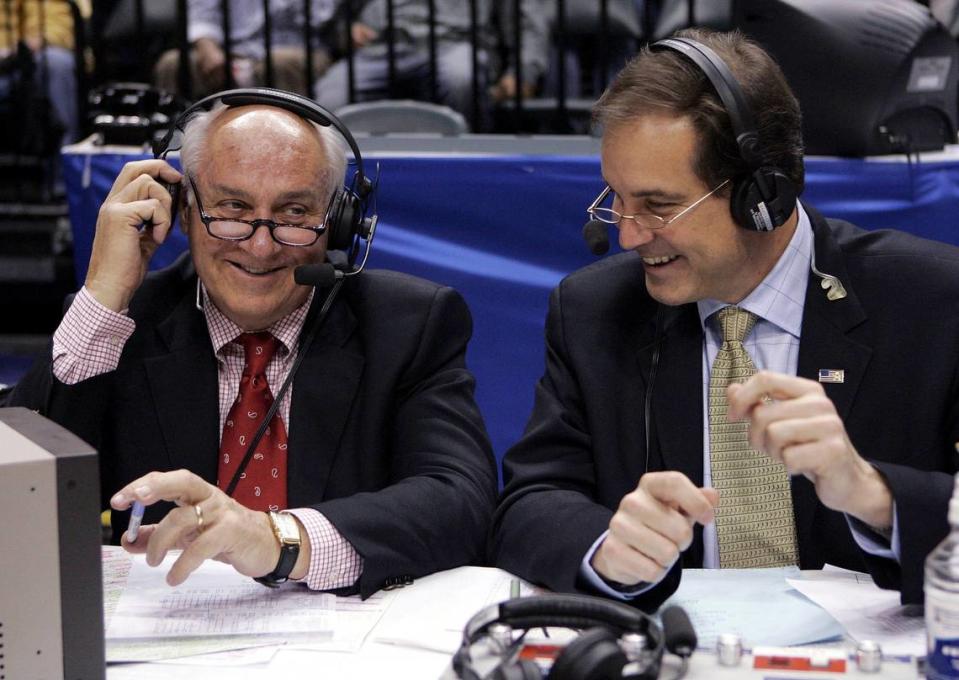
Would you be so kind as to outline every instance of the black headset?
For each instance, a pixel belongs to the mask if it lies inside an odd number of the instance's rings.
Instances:
[[[759,141],[751,109],[737,80],[723,59],[711,48],[691,38],[674,37],[658,41],[652,45],[652,49],[671,49],[683,55],[699,67],[717,92],[729,116],[741,156],[750,170],[746,175],[734,179],[730,202],[731,213],[736,223],[747,229],[762,232],[771,231],[786,222],[794,210],[797,199],[797,189],[791,179],[779,168],[763,165]]]
[[[582,595],[549,595],[511,599],[481,610],[466,624],[461,645],[451,661],[457,678],[468,680],[544,680],[598,680],[621,677],[627,664],[638,664],[630,677],[657,678],[665,646],[662,628],[649,616],[627,604]],[[516,658],[522,637],[512,642],[495,641],[500,659],[491,671],[481,673],[474,665],[471,649],[474,644],[485,638],[496,640],[496,632],[504,632],[511,637],[514,630],[524,631],[541,627],[559,627],[586,630],[566,645],[555,659],[547,676],[533,660]],[[638,660],[631,661],[619,639],[628,634],[638,634],[642,647],[633,651]]]
[[[168,153],[180,149],[180,141],[173,143],[177,133],[182,133],[188,120],[198,112],[210,110],[218,101],[230,107],[250,105],[268,105],[287,110],[304,119],[325,127],[332,127],[340,133],[353,153],[356,169],[351,183],[335,191],[327,208],[325,222],[328,232],[328,249],[346,250],[351,267],[359,250],[359,239],[370,241],[376,225],[376,212],[368,217],[366,213],[374,195],[374,184],[364,172],[363,160],[358,145],[346,126],[331,113],[310,99],[294,93],[270,88],[242,88],[215,93],[196,102],[177,117],[163,138],[153,143],[152,149],[155,157],[165,159]]]

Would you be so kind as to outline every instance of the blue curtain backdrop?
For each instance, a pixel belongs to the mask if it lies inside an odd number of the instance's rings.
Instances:
[[[543,371],[543,326],[549,292],[564,275],[594,260],[579,238],[586,207],[603,186],[597,157],[436,155],[417,157],[369,156],[366,167],[381,166],[375,205],[381,218],[369,266],[404,271],[453,286],[464,294],[474,316],[474,335],[467,360],[477,379],[477,396],[499,458],[521,433],[531,408],[534,384]],[[898,228],[932,239],[959,244],[959,159],[937,154],[937,160],[919,162],[808,158],[805,199],[826,215],[846,219],[868,229]],[[122,164],[139,156],[106,153],[88,154],[66,153],[65,172],[74,234],[77,280],[82,282],[89,258],[97,212]],[[153,268],[168,265],[187,245],[178,231],[155,255]]]

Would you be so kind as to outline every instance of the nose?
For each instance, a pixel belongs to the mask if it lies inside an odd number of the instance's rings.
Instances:
[[[281,245],[274,240],[271,234],[269,227],[264,224],[259,224],[250,238],[241,242],[241,246],[245,248],[250,254],[258,257],[265,258],[270,257],[278,251]]]
[[[653,240],[654,236],[653,231],[631,219],[622,219],[617,228],[620,247],[624,250],[633,250]]]

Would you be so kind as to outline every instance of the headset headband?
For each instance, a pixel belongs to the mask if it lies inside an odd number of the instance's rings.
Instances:
[[[653,44],[652,48],[666,48],[674,50],[684,55],[698,66],[716,90],[730,118],[733,130],[742,157],[752,171],[762,167],[762,157],[759,151],[758,135],[750,107],[735,77],[723,59],[710,47],[692,39],[678,37],[664,39]]]
[[[332,127],[339,132],[349,146],[354,157],[356,167],[355,180],[357,194],[363,198],[370,193],[372,186],[364,171],[362,157],[356,141],[343,123],[331,113],[311,100],[296,94],[272,88],[258,87],[234,89],[212,94],[196,102],[179,115],[164,137],[153,143],[154,156],[158,157],[181,147],[171,148],[170,145],[177,130],[182,132],[190,117],[201,111],[210,110],[219,100],[229,107],[236,107],[248,105],[267,105],[281,108],[325,127]]]

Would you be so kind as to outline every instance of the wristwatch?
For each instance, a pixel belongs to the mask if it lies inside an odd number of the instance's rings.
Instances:
[[[300,530],[297,521],[293,515],[285,512],[279,512],[269,511],[268,515],[272,529],[280,545],[280,555],[277,565],[272,572],[260,577],[256,577],[254,580],[269,587],[276,587],[287,581],[299,555],[301,540]]]

